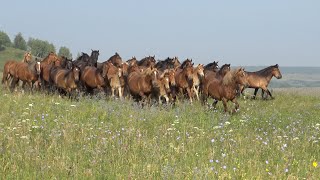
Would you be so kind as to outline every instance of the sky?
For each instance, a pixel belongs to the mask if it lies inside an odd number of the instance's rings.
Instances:
[[[17,33],[21,32],[26,40],[30,37],[48,41],[54,44],[57,50],[62,46],[69,47],[74,57],[80,52],[91,53],[91,49],[100,51],[99,61],[105,61],[117,51],[124,61],[135,55],[139,60],[148,55],[155,55],[157,59],[163,60],[168,57],[177,56],[181,62],[187,58],[192,58],[195,64],[200,63],[206,64],[218,60],[220,65],[228,62],[233,66],[267,66],[277,64],[281,66],[320,66],[320,0],[270,0],[266,1],[248,0],[226,0],[222,1],[210,0],[195,1],[191,0],[163,0],[159,1],[153,0],[76,0],[61,0],[49,1],[31,0],[27,1],[9,0],[1,3],[0,20],[0,30],[5,31],[12,40]]]

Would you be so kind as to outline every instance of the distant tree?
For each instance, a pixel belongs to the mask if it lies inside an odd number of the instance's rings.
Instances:
[[[15,48],[23,50],[27,50],[27,44],[21,33],[20,32],[15,36],[13,44]]]
[[[65,46],[61,46],[58,53],[59,56],[64,56],[70,59],[72,59],[72,54],[71,54],[69,49],[66,47]]]
[[[6,47],[10,47],[12,45],[11,41],[9,37],[5,32],[1,31],[0,32],[0,49],[3,49],[6,45]]]
[[[40,39],[29,38],[27,44],[29,47],[32,53],[36,56],[43,58],[47,56],[50,52],[56,52],[54,45],[51,42],[51,45],[48,41],[38,40]]]

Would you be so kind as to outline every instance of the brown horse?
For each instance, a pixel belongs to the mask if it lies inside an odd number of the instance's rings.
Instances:
[[[142,72],[140,70],[136,65],[129,67],[128,73],[129,71],[128,80],[128,84],[129,90],[134,99],[139,100],[137,101],[141,100],[145,102],[148,100],[149,100],[149,96],[151,95],[153,87],[154,78],[154,74],[156,71],[156,69],[151,67],[149,67]]]
[[[204,76],[204,68],[203,64],[198,64],[198,66],[194,68],[193,74],[192,89],[195,94],[198,101],[200,100],[199,97],[199,93],[200,85],[201,81]]]
[[[282,75],[279,69],[279,67],[277,63],[276,65],[270,66],[261,70],[254,72],[246,72],[248,77],[248,88],[253,88],[255,89],[253,99],[255,99],[258,89],[261,88],[262,90],[262,97],[264,97],[264,92],[267,92],[269,96],[273,99],[274,98],[268,88],[268,86],[273,76],[277,78],[277,79],[281,79],[282,77]],[[240,86],[240,91],[244,96],[244,89],[247,87],[243,86]]]
[[[156,63],[155,56],[150,56],[146,57],[142,59],[139,61],[137,61],[138,66],[149,67],[154,67]]]
[[[82,83],[86,88],[87,92],[91,94],[93,93],[93,89],[97,88],[98,90],[102,92],[104,89],[103,89],[106,85],[106,72],[108,69],[108,68],[107,64],[104,64],[101,70],[95,67],[91,66],[86,66],[81,74],[81,78],[80,78]]]
[[[169,101],[169,97],[168,94],[170,91],[170,71],[168,70],[166,70],[162,73],[158,71],[154,71],[154,80],[152,86],[153,84],[153,93],[157,98],[158,96],[159,104],[162,104],[162,100],[161,99],[162,97],[165,98],[166,103],[170,102]],[[173,78],[174,80],[174,77]]]
[[[122,69],[117,67],[110,62],[107,62],[106,65],[106,69],[102,75],[102,76],[107,78],[108,85],[111,89],[112,97],[116,96],[115,95],[115,91],[116,89],[118,90],[118,94],[121,100],[123,95],[122,96],[123,91],[122,89],[124,88],[124,84],[121,83],[122,80],[123,82],[123,76]]]
[[[55,63],[58,67],[61,62],[54,63],[57,61],[59,61],[61,60],[55,53],[51,52],[52,53],[49,53],[47,57],[46,57],[40,62],[41,70],[40,79],[41,83],[41,87],[44,91],[44,89],[49,89],[50,79],[50,73],[51,69],[54,65]]]
[[[243,85],[246,86],[248,82],[247,80],[247,76],[243,68],[242,68],[237,69],[232,71],[229,71],[222,79],[220,78],[216,78],[209,82],[208,87],[208,92],[204,95],[209,96],[216,100],[213,103],[213,107],[215,108],[218,101],[222,101],[224,106],[224,111],[226,112],[228,111],[227,104],[228,101],[232,101],[235,105],[235,108],[233,112],[236,112],[239,108],[239,103],[238,103],[236,98],[237,94],[237,89],[239,85]]]
[[[3,71],[2,84],[5,84],[6,87],[9,88],[8,83],[9,80],[14,76],[15,68],[18,62],[15,60],[10,60],[5,63]],[[27,63],[31,62],[32,58],[31,52],[26,52],[24,55],[24,56],[21,62],[23,62]]]
[[[55,87],[60,90],[62,90],[65,92],[72,98],[72,92],[74,92],[77,88],[77,84],[80,78],[80,70],[77,66],[73,66],[73,68],[69,70],[61,67],[55,66],[57,67],[53,67],[50,72],[50,79]]]
[[[191,87],[192,89],[193,72],[194,70],[192,64],[182,64],[181,66],[184,68],[179,68],[176,70],[175,77],[176,86],[178,89],[180,93],[184,94],[184,91],[187,91],[187,93],[191,103],[192,103],[192,96],[193,98]]]
[[[13,79],[11,83],[11,90],[13,90],[20,80],[23,82],[22,86],[23,90],[27,82],[32,92],[34,85],[34,83],[39,80],[38,79],[41,71],[40,64],[40,62],[38,62],[34,61],[34,62],[27,63],[21,62],[16,64]]]
[[[121,56],[116,52],[115,55],[111,56],[107,61],[108,62],[110,62],[117,67],[121,67],[122,63],[123,63],[122,60]]]

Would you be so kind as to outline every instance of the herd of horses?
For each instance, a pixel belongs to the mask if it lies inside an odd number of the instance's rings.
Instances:
[[[143,105],[151,103],[154,99],[160,103],[174,103],[181,100],[185,97],[191,103],[196,100],[206,104],[209,97],[213,99],[213,107],[215,107],[218,101],[222,101],[224,106],[224,111],[228,112],[227,102],[231,101],[235,104],[235,108],[230,112],[234,112],[239,109],[239,105],[237,101],[237,96],[244,93],[244,88],[255,88],[253,97],[255,99],[258,89],[262,89],[262,98],[274,98],[268,89],[268,85],[273,76],[279,79],[282,77],[278,64],[267,67],[259,71],[253,72],[248,72],[241,68],[237,68],[231,69],[230,64],[225,64],[219,67],[217,62],[215,61],[206,65],[200,64],[195,66],[191,59],[187,59],[181,63],[177,57],[169,58],[156,61],[155,56],[148,56],[140,60],[138,60],[134,57],[124,62],[118,52],[102,63],[98,62],[99,50],[92,50],[91,55],[84,53],[75,60],[69,59],[65,57],[61,57],[52,52],[47,55],[43,60],[33,59],[31,53],[27,52],[21,62],[10,60],[5,63],[3,73],[2,84],[11,91],[15,90],[21,80],[23,90],[28,84],[30,90],[40,90],[49,93],[59,93],[74,98],[81,92],[88,95],[93,95],[99,92],[102,92],[113,97],[126,98],[132,98]]]

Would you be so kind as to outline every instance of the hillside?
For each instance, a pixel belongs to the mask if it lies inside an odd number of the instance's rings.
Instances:
[[[25,52],[25,51],[18,49],[17,49],[10,47],[6,47],[6,49],[1,51],[0,52],[0,71],[2,71],[4,65],[7,60],[14,60],[21,61]]]

